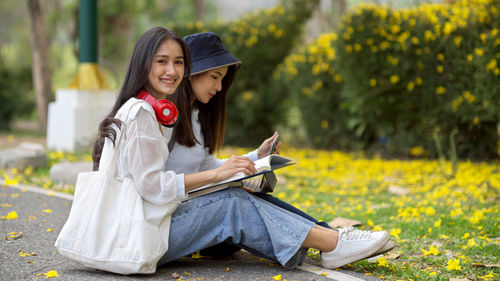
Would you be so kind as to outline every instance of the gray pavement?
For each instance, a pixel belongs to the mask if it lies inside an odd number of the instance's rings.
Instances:
[[[108,273],[87,268],[58,254],[54,246],[55,241],[68,215],[71,205],[70,197],[66,195],[54,196],[46,190],[26,187],[5,187],[0,181],[0,216],[4,216],[13,211],[17,212],[18,218],[8,220],[0,219],[0,281],[27,280],[45,280],[45,276],[38,274],[56,270],[59,276],[50,280],[175,280],[176,274],[184,280],[273,280],[274,276],[281,275],[282,280],[336,280],[341,281],[380,280],[377,278],[346,270],[334,271],[323,270],[317,266],[317,261],[308,259],[306,264],[300,269],[287,270],[274,262],[256,257],[242,250],[231,258],[221,259],[201,258],[203,259],[183,258],[158,268],[156,273],[151,275],[134,275],[126,276]],[[10,236],[18,236],[21,231],[23,235],[16,239]],[[22,256],[19,252],[35,255]]]

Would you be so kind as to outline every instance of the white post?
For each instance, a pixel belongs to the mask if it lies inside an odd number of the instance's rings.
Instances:
[[[47,134],[47,149],[59,151],[71,151],[86,150],[92,147],[97,135],[98,125],[111,110],[116,98],[116,92],[107,90],[92,90],[70,89],[59,89],[56,93],[56,101],[49,104]]]

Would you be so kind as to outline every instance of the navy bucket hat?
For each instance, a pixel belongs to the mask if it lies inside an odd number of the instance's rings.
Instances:
[[[238,68],[242,62],[229,52],[224,46],[219,36],[212,32],[205,32],[201,33],[193,34],[183,37],[190,50],[192,56],[191,75],[198,74],[213,69],[226,66],[234,65]]]

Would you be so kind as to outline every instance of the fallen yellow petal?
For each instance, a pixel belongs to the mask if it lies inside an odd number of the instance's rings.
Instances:
[[[53,270],[50,270],[52,271],[48,271],[47,273],[38,273],[37,276],[40,276],[45,275],[46,277],[46,279],[54,277],[59,277],[57,271]]]
[[[13,212],[8,213],[7,218],[8,220],[13,219],[17,219],[18,217],[18,215],[16,211],[11,211]]]
[[[43,212],[47,213],[51,213],[53,211],[50,209],[44,209]]]
[[[228,267],[223,271],[227,272],[230,271],[230,268]]]
[[[34,256],[38,255],[34,252],[30,253],[26,253],[21,250],[19,250],[19,256],[21,257]]]
[[[51,228],[50,228],[46,230],[48,231],[46,232],[50,232],[55,230]]]
[[[11,239],[14,240],[21,238],[23,235],[23,233],[21,232],[11,232],[6,235],[8,235],[6,239],[7,240]]]
[[[271,277],[275,280],[281,280],[282,279],[282,275],[280,274],[281,275],[277,275],[273,277]]]
[[[58,274],[58,272],[54,270],[52,270],[46,273],[46,278],[59,277]]]

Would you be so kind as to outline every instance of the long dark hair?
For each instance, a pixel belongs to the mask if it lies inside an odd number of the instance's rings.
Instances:
[[[194,99],[194,106],[199,109],[199,113],[198,117],[200,121],[202,133],[204,137],[204,146],[208,148],[209,153],[212,154],[217,151],[223,145],[226,126],[226,97],[230,87],[233,82],[236,72],[239,68],[239,65],[230,65],[228,70],[222,81],[222,88],[208,103],[204,104],[196,100],[190,83],[187,84],[184,93],[176,93],[175,98],[175,104],[184,109],[179,113],[180,122],[176,125],[174,135],[176,142],[185,146],[190,147],[194,146],[199,141],[195,139],[191,121],[192,110],[191,106]],[[205,73],[197,74],[202,75]]]
[[[95,142],[92,156],[93,160],[93,169],[98,170],[102,151],[106,137],[110,139],[114,146],[117,132],[112,127],[113,123],[120,129],[122,124],[120,120],[114,117],[122,105],[132,97],[136,96],[139,90],[144,89],[148,84],[148,77],[152,64],[154,56],[161,44],[167,40],[174,40],[180,45],[183,52],[184,60],[184,72],[183,79],[175,92],[183,92],[188,77],[191,71],[191,57],[187,46],[183,39],[174,32],[164,27],[154,27],[149,30],[139,37],[134,48],[121,89],[112,110],[99,125],[97,141]]]

